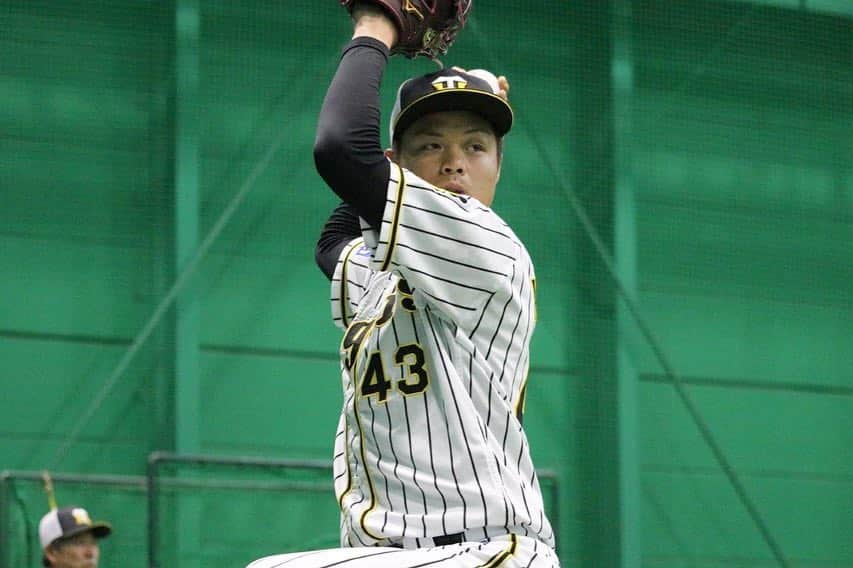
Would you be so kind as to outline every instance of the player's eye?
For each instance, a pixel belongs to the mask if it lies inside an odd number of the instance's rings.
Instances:
[[[468,151],[474,153],[480,153],[488,151],[488,145],[481,141],[473,141],[468,143],[467,148]]]

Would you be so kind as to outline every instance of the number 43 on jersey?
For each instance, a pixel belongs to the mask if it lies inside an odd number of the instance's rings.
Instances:
[[[429,377],[425,364],[423,348],[416,344],[399,345],[394,354],[394,368],[393,372],[387,372],[379,351],[372,352],[369,358],[361,382],[360,392],[364,396],[376,396],[379,403],[386,401],[390,391],[395,389],[405,396],[421,394],[429,386]],[[389,375],[398,377],[401,373],[398,369],[402,370],[402,378],[389,379]]]
[[[398,346],[394,352],[392,361],[384,361],[381,351],[375,351],[370,354],[360,378],[360,391],[362,396],[375,396],[378,402],[385,402],[390,394],[395,390],[406,396],[421,394],[429,386],[429,378],[423,348],[414,342]],[[391,319],[395,311],[398,292],[401,296],[401,305],[408,311],[413,311],[415,307],[411,297],[412,293],[405,281],[401,279],[398,283],[397,290],[386,297],[379,316],[372,319],[351,322],[342,341],[345,365],[352,372],[358,374],[358,367],[355,363],[362,345],[375,329],[381,327]]]

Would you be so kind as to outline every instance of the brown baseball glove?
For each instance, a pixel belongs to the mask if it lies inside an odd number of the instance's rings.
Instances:
[[[398,41],[392,49],[391,54],[401,53],[412,59],[420,54],[435,60],[437,56],[445,54],[466,22],[473,0],[339,0],[351,13],[356,3],[372,4],[381,8],[390,16],[398,31]]]

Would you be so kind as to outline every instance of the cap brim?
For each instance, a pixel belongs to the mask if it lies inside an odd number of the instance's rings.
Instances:
[[[498,137],[502,137],[510,130],[513,120],[513,112],[508,103],[500,96],[482,91],[469,89],[444,89],[425,95],[414,101],[401,111],[393,127],[394,138],[396,138],[417,120],[430,113],[446,111],[470,111],[480,115],[492,125]]]
[[[112,534],[112,528],[110,524],[103,522],[97,522],[92,525],[91,530],[96,538],[104,538]]]
[[[103,522],[96,522],[87,526],[82,526],[68,532],[55,542],[69,538],[85,532],[91,532],[96,538],[100,539],[109,536],[112,532],[112,528],[110,524]]]

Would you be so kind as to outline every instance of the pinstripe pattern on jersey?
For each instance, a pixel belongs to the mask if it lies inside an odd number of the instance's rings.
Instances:
[[[387,548],[335,549],[318,550],[309,552],[285,554],[259,559],[246,568],[418,568],[447,566],[473,568],[559,568],[559,562],[553,551],[539,541],[511,534],[483,542],[465,542],[455,545],[410,549]]]
[[[342,542],[363,546],[421,538],[480,528],[535,536],[550,544],[553,535],[543,510],[541,495],[519,415],[529,368],[529,343],[533,328],[533,266],[521,242],[498,216],[475,200],[441,191],[393,165],[381,231],[365,231],[364,245],[354,241],[342,253],[332,281],[333,319],[356,340],[348,347],[342,341],[344,404],[335,453],[335,487],[343,515]],[[423,379],[423,389],[408,389]]]
[[[492,289],[496,283],[494,275],[500,268],[522,259],[523,252],[520,242],[502,220],[475,200],[441,191],[425,183],[415,184],[416,176],[408,172],[410,198],[406,196],[404,202],[396,201],[396,195],[403,193],[395,189],[405,174],[394,165],[390,185],[396,190],[388,192],[390,214],[386,214],[372,266],[379,270],[387,270],[389,259],[404,260],[407,266],[433,274],[454,274],[453,280],[478,288]],[[465,305],[481,304],[483,300],[466,293],[463,298],[471,298],[473,302],[459,302]],[[399,250],[404,244],[408,254],[402,254]]]
[[[342,273],[341,274],[341,282],[347,283],[348,267],[350,257],[355,250],[364,243],[364,238],[359,238],[354,240],[349,244],[341,262]],[[348,327],[347,315],[349,306],[348,305],[348,295],[346,286],[344,286],[341,293],[340,306],[340,316],[342,327]]]
[[[480,482],[478,473],[475,467],[472,470],[480,496],[480,501],[483,507],[482,509],[484,514],[483,521],[484,526],[489,526],[488,512],[488,508],[482,484]],[[436,328],[436,323],[431,320],[430,311],[427,307],[425,311],[425,316],[426,322],[432,335],[433,341],[438,342],[438,331]],[[475,460],[472,454],[472,449],[468,439],[468,434],[462,429],[461,434],[464,440],[464,444],[469,460],[473,464]],[[459,422],[463,421],[462,412],[455,392],[451,388],[450,393]],[[452,363],[441,356],[439,360],[442,365],[444,373],[449,374]],[[463,509],[464,526],[468,526],[467,520]]]
[[[396,294],[397,280],[389,273],[379,273],[377,278],[381,285],[375,287],[364,298],[367,303],[363,310],[366,314],[363,321],[367,321],[367,326],[363,334],[368,343],[378,340],[379,335],[373,333],[376,328],[387,324],[391,316],[387,316],[389,305],[396,309]],[[358,432],[360,459],[358,463],[363,466],[363,476],[366,481],[365,488],[369,495],[361,495],[362,499],[358,504],[367,502],[358,520],[361,531],[370,538],[379,541],[384,537],[372,533],[364,520],[376,506],[376,493],[373,478],[368,468],[364,467],[368,462],[364,443],[366,439],[362,413],[354,412],[354,424]],[[364,364],[365,358],[356,356],[353,360],[350,377],[358,377],[362,375],[360,363]],[[358,405],[360,396],[358,385],[353,385],[355,394],[352,398],[354,405]],[[360,312],[358,320],[354,320],[351,324],[361,321],[362,316]],[[341,498],[342,505],[345,496]],[[373,349],[366,351],[376,351]]]
[[[361,255],[366,255],[363,236],[350,241],[344,248],[336,265],[331,284],[331,302],[333,322],[342,329],[347,329],[349,321],[357,306],[357,300],[364,294],[366,286],[361,282],[365,282],[372,271],[366,262],[362,262],[355,260]]]
[[[320,550],[286,555],[282,555],[279,561],[266,562],[263,564],[264,568],[278,568],[284,566],[301,566],[310,565],[316,568],[327,568],[360,562],[365,560],[374,559],[391,554],[400,554],[401,551],[397,550],[380,549],[372,551],[367,549],[359,551],[355,550],[350,552],[350,557],[339,561],[323,562],[323,556],[328,554],[328,551]],[[255,566],[261,560],[254,563],[249,566]]]
[[[344,501],[353,489],[353,480],[365,463],[364,456],[360,460],[354,459],[352,452],[353,448],[364,448],[356,443],[364,437],[361,424],[357,419],[353,424],[346,421],[342,418],[354,414],[350,409],[356,405],[356,389],[352,377],[358,376],[360,359],[353,357],[351,373],[347,373],[347,360],[343,360],[341,365],[345,402],[338,434],[335,440],[342,440],[342,447],[335,450],[335,478],[338,482],[345,477],[347,483],[342,487],[339,482],[335,487],[342,512],[346,512],[348,508]],[[368,284],[360,285],[344,276],[352,263],[353,253],[362,254],[361,239],[355,239],[341,252],[341,259],[347,259],[346,265],[341,261],[336,267],[332,282],[333,296],[338,295],[338,301],[333,301],[333,318],[337,317],[335,306],[339,306],[337,311],[344,315],[349,307],[342,299],[349,293],[368,290],[369,282],[375,276],[383,277],[386,281],[391,278],[391,274],[375,274],[365,267],[360,270],[361,278],[367,278]],[[379,308],[383,305],[384,295],[381,287],[376,293],[353,296],[359,306],[366,297],[368,302],[364,307],[367,315],[350,322],[351,325],[357,323],[366,325],[360,334],[365,337],[369,337],[373,329],[384,315]],[[358,531],[351,531],[347,533],[346,541],[351,544],[353,535],[360,545],[366,545]],[[365,501],[365,496],[361,495],[359,503]],[[341,314],[340,321],[344,321],[345,317]],[[342,344],[342,354],[346,351]],[[375,536],[367,533],[374,540]]]
[[[418,254],[426,258],[432,258],[443,262],[450,266],[455,266],[480,272],[488,275],[506,277],[507,275],[505,272],[488,268],[457,260],[448,259],[432,253],[421,250],[413,246],[398,244],[397,249],[406,249]],[[473,286],[457,280],[446,280],[456,285],[470,288],[476,290],[482,289],[481,287]],[[399,263],[391,261],[393,265],[398,268],[402,265]],[[420,271],[425,275],[429,276],[428,272]],[[417,270],[410,266],[409,270]]]
[[[454,242],[464,246],[476,248],[505,258],[510,261],[515,261],[516,257],[501,250],[492,247],[469,242],[432,231],[413,225],[398,223],[398,229],[408,229],[426,235],[443,239],[449,242]],[[499,236],[506,236],[503,234],[484,227],[479,227],[490,231]],[[445,215],[440,215],[448,219],[452,219],[452,217]],[[423,211],[423,208],[415,207],[411,209],[418,209]],[[484,267],[477,267],[482,269]]]
[[[340,459],[346,465],[341,472],[336,471],[333,481],[336,488],[338,483],[342,478],[346,477],[346,487],[341,491],[336,491],[340,496],[338,503],[340,509],[343,510],[343,506],[342,499],[349,491],[352,485],[352,479],[348,465],[349,460],[348,456],[347,429],[342,417],[339,426],[339,430],[335,438],[335,454],[333,460],[333,464],[338,464]]]
[[[484,224],[480,224],[472,220],[467,219],[437,211],[411,204],[407,204],[407,208],[413,210],[421,211],[426,214],[437,217],[442,217],[457,222],[471,225],[498,237],[506,239],[509,237],[504,230],[508,227],[502,223],[500,230]],[[419,186],[410,183],[409,185],[414,188],[426,191],[436,191],[429,186]],[[463,208],[459,212],[464,212],[467,210]],[[460,199],[460,196],[455,196],[455,199]],[[481,209],[483,212],[487,209]]]
[[[384,435],[376,428],[376,403],[369,400],[364,412],[355,412],[354,419],[361,443],[357,446],[362,455],[362,463],[376,463],[375,468],[364,470],[365,482],[365,491],[359,518],[365,532],[373,533],[364,521],[373,510],[377,499],[377,485],[388,485],[391,479],[399,483],[397,493],[405,493],[406,484],[393,469],[389,472],[387,465],[383,465],[381,457],[381,445],[374,440],[384,439],[386,435],[390,436],[390,427],[386,430]],[[438,429],[441,438],[449,440],[445,443],[439,443],[438,450],[427,453],[432,461],[435,453],[452,452],[453,447],[450,441],[450,430],[440,419],[438,423],[430,419],[429,413],[425,412],[426,419],[425,426],[430,440],[436,440],[430,431]],[[446,510],[448,502],[454,502],[464,509],[467,505],[457,480],[450,493],[436,484],[436,492],[432,494],[442,501],[442,510]],[[377,351],[380,334],[373,334],[370,339],[370,344],[364,348],[365,353]],[[410,450],[407,464],[415,469],[419,469],[416,452]],[[404,416],[398,420],[385,420],[386,424],[394,423],[399,424],[408,422],[408,418]],[[441,529],[438,533],[448,532],[442,513]],[[389,438],[389,446],[392,451],[396,451],[396,445],[393,438]],[[431,404],[432,397],[424,397],[424,408]],[[401,457],[396,454],[392,466],[396,468]],[[374,458],[369,457],[366,453],[368,446]],[[431,461],[428,469],[435,470],[435,465]],[[371,436],[364,436],[369,427]],[[391,329],[398,329],[396,321]],[[422,507],[420,512],[425,512],[427,507]],[[431,479],[436,480],[437,476],[433,474]],[[408,413],[408,405],[403,409]],[[420,469],[428,467],[424,463]],[[382,403],[387,409],[390,405]],[[431,533],[436,534],[434,526]],[[391,505],[386,500],[385,506]],[[411,314],[406,317],[411,320]],[[424,337],[419,337],[421,343]],[[356,404],[360,403],[357,397]],[[456,495],[451,499],[452,494]]]
[[[409,267],[408,270],[414,273],[420,274],[425,278],[429,278],[455,286],[466,288],[475,291],[481,292],[485,294],[492,294],[489,290],[482,288],[472,286],[433,274],[430,274],[418,269]],[[392,266],[399,267],[399,263],[392,262]],[[503,276],[504,274],[496,272],[493,273]]]
[[[359,519],[360,528],[368,536],[378,541],[384,538],[380,535],[373,535],[365,522],[366,516],[376,507],[376,493],[372,477],[367,468],[365,468],[364,472],[367,483],[367,488],[369,491],[369,505],[362,513]],[[367,459],[364,448],[364,433],[359,414],[356,412],[356,422],[359,427],[359,432],[362,442],[359,446],[361,451],[361,463],[367,463]]]

